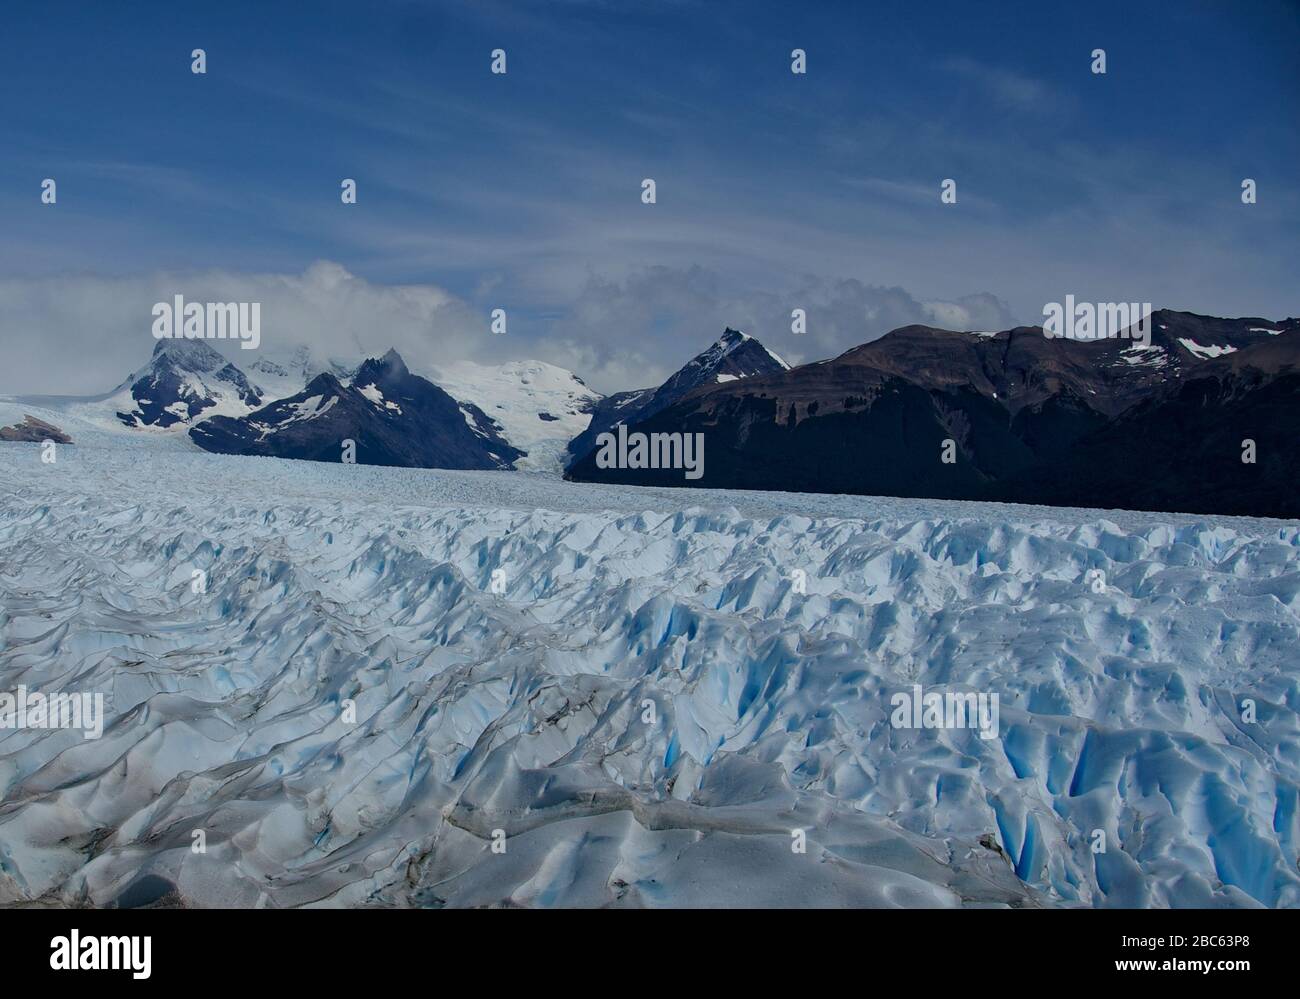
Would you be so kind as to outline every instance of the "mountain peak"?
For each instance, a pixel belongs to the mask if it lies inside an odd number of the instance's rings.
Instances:
[[[723,333],[715,343],[727,345],[741,343],[752,338],[747,334],[742,331],[728,327],[725,328]]]
[[[395,349],[390,347],[388,351],[380,358],[379,363],[386,368],[392,373],[398,375],[405,375],[410,372],[400,354]]]
[[[621,423],[631,424],[650,418],[693,392],[748,378],[778,374],[788,370],[791,366],[751,336],[728,326],[717,340],[675,372],[659,387],[615,394],[601,401],[593,410],[592,419],[586,430],[570,441],[569,452],[579,459],[593,448],[598,435]]]
[[[207,343],[199,339],[172,338],[157,340],[148,364],[132,373],[114,394],[117,419],[126,426],[134,428],[145,426],[164,428],[193,422],[218,409],[232,412],[254,408],[262,402],[262,392],[249,382],[242,371]]]
[[[356,370],[353,380],[358,387],[378,382],[386,383],[395,380],[403,380],[412,376],[400,354],[395,349],[391,348],[379,358],[372,357],[365,360]]]
[[[751,336],[728,326],[717,340],[676,373],[669,381],[678,385],[728,381],[738,378],[787,370],[790,365]]]
[[[307,383],[302,392],[309,395],[341,394],[343,387],[338,379],[330,372],[321,372],[315,376]]]
[[[165,358],[175,364],[188,370],[201,373],[215,371],[224,367],[228,362],[221,354],[201,339],[172,338],[158,340],[152,354],[152,359],[155,363],[161,358]]]

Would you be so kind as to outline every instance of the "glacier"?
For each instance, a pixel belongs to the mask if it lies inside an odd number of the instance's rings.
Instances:
[[[116,435],[68,426],[74,440],[46,465],[39,444],[0,444],[0,691],[103,692],[108,718],[99,740],[71,730],[0,728],[0,905],[571,906],[1300,907],[1300,525],[1289,522],[905,499],[586,485],[533,474],[379,468],[204,454],[156,435]],[[996,739],[972,730],[892,727],[890,696],[912,688],[997,693],[1001,707]]]

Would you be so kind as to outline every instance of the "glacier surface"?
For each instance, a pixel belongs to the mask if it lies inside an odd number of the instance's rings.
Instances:
[[[103,692],[108,721],[97,741],[70,729],[0,728],[0,904],[315,906],[1299,906],[1300,525],[1282,522],[892,499],[591,486],[525,474],[388,469],[201,454],[157,440],[68,429],[77,441],[43,464],[40,445],[0,443],[0,690]],[[996,739],[968,729],[901,729],[890,724],[890,695],[913,688],[997,693],[1002,707]]]

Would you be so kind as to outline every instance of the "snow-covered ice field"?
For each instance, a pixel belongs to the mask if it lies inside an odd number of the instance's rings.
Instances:
[[[586,486],[526,473],[403,470],[207,455],[164,435],[95,434],[83,429],[45,465],[38,444],[0,444],[0,690],[102,691],[108,725],[98,741],[74,730],[0,729],[0,903],[141,904],[165,895],[191,905],[858,906],[1299,906],[1300,524],[889,499]],[[998,737],[971,730],[893,727],[890,695],[913,687],[998,693]]]

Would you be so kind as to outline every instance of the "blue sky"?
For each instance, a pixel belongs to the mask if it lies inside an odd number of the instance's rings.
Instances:
[[[416,361],[534,356],[573,368],[603,391],[636,386],[668,373],[731,323],[799,361],[829,356],[911,320],[974,328],[1038,321],[1047,300],[1137,300],[1222,315],[1296,315],[1300,10],[1296,3],[1090,3],[1085,5],[929,3],[560,2],[119,4],[10,4],[0,50],[0,340],[22,344],[23,361],[0,377],[0,391],[81,389],[148,354],[148,305],[165,289],[191,294],[281,284],[322,299],[309,322],[279,310],[284,339],[316,339],[324,351],[402,349]],[[486,334],[486,313],[502,306],[511,318],[506,338]],[[374,316],[333,304],[341,289],[374,307]],[[790,335],[790,308],[809,310],[809,334]],[[358,180],[358,205],[339,203],[341,178]],[[58,180],[58,205],[39,204],[42,178]],[[1242,178],[1259,182],[1259,204],[1240,204]],[[939,181],[957,180],[958,204],[940,205]],[[207,50],[208,74],[190,73],[190,50]],[[492,49],[507,50],[508,74],[489,73]],[[789,72],[793,47],[807,50],[808,74]],[[642,178],[656,179],[658,204],[640,203]],[[1090,73],[1090,51],[1106,49],[1107,75]]]

